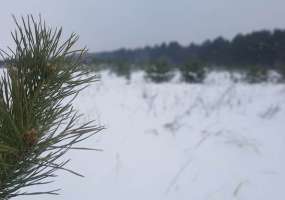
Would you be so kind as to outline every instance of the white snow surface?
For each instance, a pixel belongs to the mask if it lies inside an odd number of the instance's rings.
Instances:
[[[67,173],[59,172],[55,183],[49,185],[47,189],[62,188],[61,196],[40,196],[20,198],[18,199],[91,200],[97,199],[104,200],[234,200],[254,200],[285,199],[285,102],[285,85],[272,83],[248,84],[241,82],[234,83],[226,73],[211,73],[203,84],[192,84],[180,83],[176,81],[160,84],[145,82],[141,73],[135,73],[130,81],[102,72],[101,80],[95,83],[80,94],[75,102],[75,106],[84,116],[83,121],[95,119],[97,124],[104,125],[107,129],[80,145],[95,148],[102,148],[103,152],[83,151],[72,151],[67,156],[73,158],[68,167],[83,174],[86,178],[81,178]]]

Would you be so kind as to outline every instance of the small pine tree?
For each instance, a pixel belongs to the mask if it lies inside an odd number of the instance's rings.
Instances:
[[[186,64],[181,66],[180,69],[180,70],[182,81],[193,83],[200,83],[205,79],[205,75],[206,73],[205,68],[202,62],[201,62],[197,60],[191,60],[186,63]]]
[[[160,58],[152,64],[148,65],[145,71],[146,73],[146,78],[156,83],[159,83],[166,82],[172,79],[174,75],[172,69],[171,65],[169,63],[164,57]]]
[[[131,65],[129,63],[122,61],[118,61],[113,64],[111,69],[117,76],[126,78],[128,80],[132,79],[131,78]]]
[[[9,199],[21,195],[57,194],[57,190],[29,192],[25,189],[36,185],[48,184],[55,175],[56,170],[64,170],[79,175],[79,174],[65,167],[69,160],[62,161],[62,156],[71,149],[86,149],[75,146],[80,142],[100,131],[102,127],[96,126],[89,122],[80,125],[78,124],[79,114],[74,109],[72,105],[72,101],[77,94],[88,84],[94,81],[97,77],[88,75],[80,69],[81,59],[86,49],[73,50],[74,45],[78,39],[77,35],[73,34],[66,40],[61,43],[62,28],[53,30],[44,23],[41,19],[36,20],[31,16],[27,16],[19,22],[13,17],[17,27],[12,36],[16,46],[15,50],[9,49],[10,54],[2,50],[2,56],[5,62],[5,68],[2,76],[0,80],[0,199]]]
[[[252,66],[248,66],[248,68],[246,70],[246,80],[250,83],[257,83],[267,81],[268,75],[268,71],[265,67],[256,65],[250,65]]]

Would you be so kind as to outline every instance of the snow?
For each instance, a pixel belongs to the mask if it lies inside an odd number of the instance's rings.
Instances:
[[[97,124],[104,125],[106,129],[91,139],[85,142],[83,146],[102,148],[103,152],[92,152],[73,151],[67,155],[73,159],[68,167],[85,175],[84,179],[60,171],[55,183],[48,186],[49,190],[60,186],[62,195],[58,196],[26,197],[20,199],[33,199],[76,200],[80,199],[89,200],[94,199],[107,200],[111,199],[138,200],[192,200],[253,200],[284,199],[285,171],[285,136],[284,132],[285,124],[285,86],[281,84],[268,83],[254,84],[250,85],[239,81],[235,83],[230,79],[228,73],[211,73],[203,84],[192,84],[180,83],[176,81],[160,84],[145,82],[141,73],[135,73],[130,81],[102,72],[101,81],[95,83],[80,94],[74,105],[84,114],[83,121],[95,119]]]

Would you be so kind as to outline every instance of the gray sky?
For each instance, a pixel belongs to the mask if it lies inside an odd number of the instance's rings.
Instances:
[[[220,35],[231,38],[239,32],[251,32],[252,30],[280,28],[285,28],[285,0],[172,0],[63,0],[10,0],[8,1],[3,1],[0,7],[1,30],[0,35],[0,47],[3,48],[8,45],[11,45],[10,32],[14,27],[11,14],[19,16],[25,14],[36,14],[41,13],[47,22],[54,26],[63,26],[65,33],[75,32],[80,35],[80,44],[87,47],[92,51],[110,50],[125,47],[131,48],[138,47],[176,40],[185,46],[191,42],[200,42],[208,38],[214,38]]]

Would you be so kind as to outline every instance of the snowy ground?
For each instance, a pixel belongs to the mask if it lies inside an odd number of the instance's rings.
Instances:
[[[90,147],[103,148],[104,152],[73,152],[68,155],[73,158],[69,167],[86,175],[83,179],[69,174],[61,173],[54,184],[49,186],[49,190],[55,187],[62,187],[61,196],[26,197],[20,199],[91,200],[95,199],[106,200],[118,199],[123,200],[227,200],[235,199],[242,200],[254,200],[285,199],[284,187],[285,183],[285,85],[267,83],[252,85],[231,82],[224,73],[212,73],[203,85],[197,84],[184,84],[175,82],[162,84],[145,83],[140,74],[136,74],[130,82],[103,72],[101,81],[96,83],[83,92],[76,101],[76,106],[85,116],[84,120],[96,119],[99,124],[105,125],[107,129],[84,144]]]

